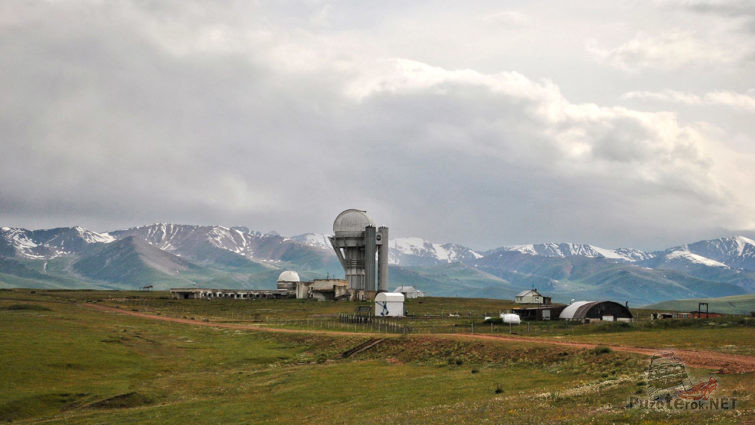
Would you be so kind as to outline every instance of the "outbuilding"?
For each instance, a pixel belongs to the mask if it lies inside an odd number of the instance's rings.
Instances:
[[[563,320],[586,321],[600,320],[605,321],[631,321],[633,317],[627,306],[611,301],[577,301],[564,308],[558,317]]]
[[[530,307],[517,307],[513,309],[513,313],[517,314],[523,320],[530,320],[545,321],[558,319],[561,312],[565,307],[564,305],[540,305],[542,306]]]
[[[405,298],[403,294],[397,293],[383,292],[377,294],[375,298],[375,316],[386,317],[404,317],[404,304]]]

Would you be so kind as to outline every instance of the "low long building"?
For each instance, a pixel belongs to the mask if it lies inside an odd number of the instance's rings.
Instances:
[[[516,314],[523,320],[534,320],[541,321],[554,320],[558,319],[560,314],[566,306],[562,305],[546,305],[548,306],[526,307],[515,307],[512,311]]]
[[[271,299],[286,298],[295,296],[295,291],[283,289],[269,290],[216,289],[206,288],[175,288],[170,290],[171,298],[176,299],[212,299],[216,298],[239,299]]]
[[[350,292],[347,281],[342,279],[315,279],[312,281],[307,281],[297,282],[296,287],[296,298],[301,299],[314,299],[319,301],[344,299],[350,297]]]

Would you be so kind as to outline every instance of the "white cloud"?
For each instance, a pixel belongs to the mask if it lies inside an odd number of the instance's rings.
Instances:
[[[588,18],[600,24],[604,17],[575,14],[569,6],[548,16],[535,9],[502,12],[477,4],[442,14],[433,3],[408,9],[389,5],[364,11],[352,3],[235,3],[231,5],[185,1],[157,3],[81,3],[70,1],[43,7],[20,1],[0,19],[0,53],[4,56],[0,79],[0,130],[4,135],[0,160],[0,222],[24,226],[98,223],[100,230],[157,221],[238,224],[290,234],[326,229],[336,211],[349,207],[365,208],[399,235],[415,235],[485,247],[518,241],[579,239],[605,245],[661,245],[686,241],[708,230],[752,225],[755,186],[749,166],[755,159],[727,145],[732,133],[711,114],[710,122],[687,121],[674,112],[650,112],[611,104],[618,94],[637,89],[634,83],[626,86],[625,74],[584,57],[582,31],[611,32],[613,25],[586,25]],[[610,49],[604,59],[629,64],[632,54],[640,58],[634,75],[649,87],[670,87],[673,77],[645,77],[644,71],[665,60],[663,51],[644,53],[658,36],[646,36],[633,47]],[[693,59],[670,59],[666,67],[706,57],[685,41],[661,36],[657,45]],[[707,95],[685,95],[684,101],[747,105],[734,91],[706,89]],[[512,25],[518,21],[553,27],[552,32],[533,31],[528,24],[515,34],[501,31],[497,24]],[[691,70],[689,80],[727,81]],[[600,40],[622,40],[622,33]],[[681,29],[678,37],[697,37]],[[571,26],[557,26],[572,18]]]
[[[711,64],[730,64],[746,58],[747,51],[735,46],[723,45],[711,40],[701,39],[694,31],[673,30],[654,35],[642,33],[637,34],[631,39],[615,47],[607,48],[601,47],[597,41],[591,39],[586,46],[588,51],[598,60],[627,71],[637,71],[645,69],[677,70],[688,65]]]
[[[644,112],[618,107],[571,103],[561,93],[558,87],[550,81],[535,82],[516,72],[484,74],[471,70],[448,70],[405,59],[381,60],[380,65],[368,66],[349,84],[346,93],[362,103],[372,98],[390,97],[395,107],[403,99],[430,97],[459,105],[466,115],[454,118],[444,124],[444,131],[456,135],[446,147],[468,152],[473,151],[507,160],[530,163],[535,167],[548,167],[555,173],[565,175],[588,175],[596,178],[611,179],[621,170],[622,179],[635,180],[676,191],[688,191],[709,200],[720,200],[727,196],[720,181],[709,173],[708,146],[706,136],[700,128],[680,124],[674,114]],[[683,174],[689,179],[683,183],[678,177]],[[414,126],[421,127],[427,123],[417,122]],[[483,109],[475,115],[476,108]]]
[[[748,93],[739,93],[728,91],[715,91],[706,93],[702,95],[671,90],[655,91],[636,91],[625,93],[622,98],[627,99],[648,100],[677,103],[698,106],[725,106],[750,112],[755,110],[755,96]]]
[[[511,10],[507,10],[505,11],[501,11],[486,15],[482,17],[482,22],[489,24],[506,28],[521,28],[530,24],[530,18],[526,15],[520,12]]]

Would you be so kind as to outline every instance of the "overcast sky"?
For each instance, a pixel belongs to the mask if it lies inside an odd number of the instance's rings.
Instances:
[[[567,241],[649,249],[755,230],[755,4],[751,1],[455,1],[237,1],[4,1],[0,7],[0,224],[30,228],[79,225],[100,231],[158,222],[237,225],[289,235],[307,232],[330,232],[333,218],[344,208],[364,208],[378,223],[390,226],[392,236],[417,236],[439,242],[457,242],[479,249],[519,243]]]

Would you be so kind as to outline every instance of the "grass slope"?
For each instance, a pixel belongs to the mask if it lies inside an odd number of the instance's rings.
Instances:
[[[388,336],[382,345],[344,360],[339,354],[370,338],[364,335],[329,335],[268,333],[203,327],[155,321],[95,311],[69,301],[125,302],[161,304],[164,293],[69,291],[0,291],[0,416],[0,420],[74,424],[97,423],[119,424],[142,423],[186,424],[273,423],[327,424],[332,423],[427,423],[440,424],[519,423],[739,423],[752,417],[751,375],[720,375],[718,395],[739,397],[742,401],[738,411],[695,411],[669,412],[625,408],[629,395],[643,393],[647,358],[604,350],[585,350],[520,342],[473,341],[454,337],[416,336]],[[267,314],[275,302],[228,302],[211,305],[229,321],[238,314]],[[430,312],[467,309],[483,303],[487,309],[499,308],[504,301],[490,300],[433,300],[415,306]],[[278,303],[279,314],[302,307],[305,315],[350,305],[346,303],[294,303]],[[188,303],[185,308],[196,309],[208,304]]]
[[[749,294],[745,295],[741,295],[713,298],[681,299],[661,302],[643,307],[645,309],[661,310],[684,311],[682,312],[697,311],[699,302],[707,302],[709,305],[709,310],[715,312],[727,314],[749,314],[755,310],[755,294]]]

